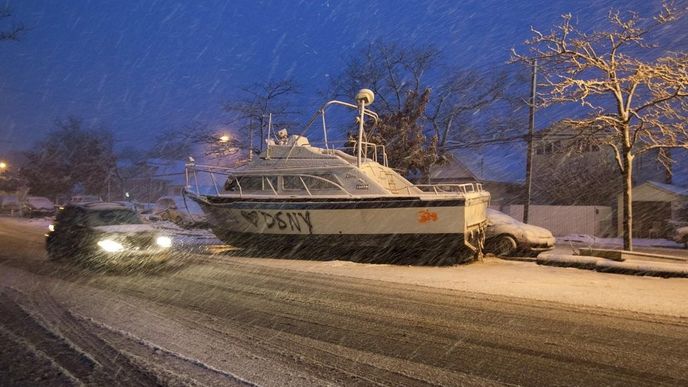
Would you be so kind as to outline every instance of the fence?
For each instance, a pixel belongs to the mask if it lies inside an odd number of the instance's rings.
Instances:
[[[544,205],[531,205],[529,215],[529,224],[531,224],[549,229],[556,236],[563,236],[573,234],[583,234],[601,237],[605,237],[612,236],[612,212],[611,207],[605,206],[566,206]],[[523,220],[523,205],[506,205],[502,211],[511,216],[519,220]]]

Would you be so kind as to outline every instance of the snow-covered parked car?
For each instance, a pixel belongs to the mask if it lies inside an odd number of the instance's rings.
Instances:
[[[97,264],[126,262],[134,258],[144,258],[158,261],[165,260],[172,244],[172,237],[163,234],[149,224],[144,223],[136,212],[120,204],[103,202],[92,202],[88,203],[67,205],[57,213],[54,224],[50,225],[50,231],[47,235],[46,244],[49,258],[54,260],[64,258]]]
[[[112,201],[122,205],[141,214],[151,214],[154,207],[154,203],[146,203],[134,201],[127,200],[123,201]]]
[[[85,203],[96,202],[100,202],[102,201],[100,197],[95,195],[76,195],[71,197],[70,201],[68,202],[74,204]]]
[[[53,202],[49,199],[45,197],[35,196],[29,196],[23,204],[23,215],[29,217],[50,216],[54,215],[55,211],[55,206]]]
[[[171,221],[179,225],[190,226],[206,222],[206,217],[199,205],[195,202],[191,200],[186,200],[181,196],[163,196],[156,201],[150,220],[166,220]]]
[[[550,250],[554,248],[555,238],[551,232],[544,228],[523,223],[499,211],[492,209],[487,210],[488,225],[486,234],[485,251],[500,256],[512,256],[517,255],[532,256],[536,256],[541,252]]]
[[[20,215],[22,209],[22,205],[20,200],[18,199],[16,195],[5,195],[0,197],[0,213],[15,216]]]
[[[685,227],[680,227],[675,230],[672,238],[675,242],[684,244],[684,247],[688,248],[688,226],[683,226]]]

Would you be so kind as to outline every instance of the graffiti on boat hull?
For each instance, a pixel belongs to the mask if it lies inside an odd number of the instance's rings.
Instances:
[[[267,212],[256,210],[246,211],[242,209],[241,214],[244,219],[257,228],[264,226],[268,229],[272,229],[277,228],[281,230],[289,230],[293,232],[313,234],[313,227],[309,211],[282,211],[272,214]]]

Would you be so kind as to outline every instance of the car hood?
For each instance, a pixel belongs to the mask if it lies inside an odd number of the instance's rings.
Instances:
[[[124,234],[131,233],[155,232],[157,230],[149,224],[123,224],[121,225],[115,225],[101,226],[93,227],[93,229],[99,232],[106,233],[120,233]]]
[[[544,238],[554,238],[552,233],[547,229],[542,227],[526,224],[513,222],[515,223],[510,223],[498,224],[488,227],[488,233],[497,235],[502,233],[513,234],[520,234],[529,239]]]

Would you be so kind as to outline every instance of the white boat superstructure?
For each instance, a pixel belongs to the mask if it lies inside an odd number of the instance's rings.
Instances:
[[[374,247],[383,262],[395,261],[400,250],[410,254],[402,260],[408,262],[416,254],[418,263],[432,263],[465,261],[481,254],[486,224],[486,211],[490,197],[480,184],[415,185],[388,166],[384,146],[366,142],[364,128],[365,117],[377,121],[377,115],[365,108],[374,99],[369,91],[362,91],[357,97],[357,105],[336,101],[327,102],[319,111],[323,124],[325,147],[312,146],[304,135],[287,136],[283,131],[277,140],[268,140],[265,150],[243,167],[233,169],[188,163],[186,195],[201,205],[216,235],[227,243],[255,249],[268,248],[288,251],[300,248],[316,248],[320,251],[340,247]],[[358,140],[353,141],[353,154],[332,147],[327,142],[326,110],[336,105],[357,109],[359,124]],[[199,174],[208,174],[212,182],[212,191],[203,193],[198,182]]]

